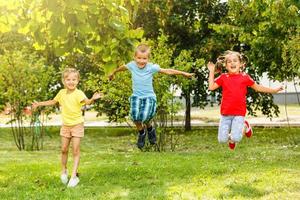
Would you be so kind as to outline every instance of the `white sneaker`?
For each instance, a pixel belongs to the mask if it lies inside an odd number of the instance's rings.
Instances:
[[[68,182],[68,177],[67,170],[66,172],[61,174],[60,178],[62,183],[66,185]]]
[[[70,179],[68,184],[67,187],[75,187],[79,182],[79,178],[76,176]]]

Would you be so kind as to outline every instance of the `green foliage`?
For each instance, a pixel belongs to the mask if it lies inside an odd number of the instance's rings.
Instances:
[[[176,67],[180,70],[190,72],[196,72],[195,76],[192,80],[182,77],[178,77],[178,82],[176,83],[180,88],[182,92],[182,95],[185,99],[185,105],[186,109],[185,116],[185,130],[191,130],[191,116],[190,112],[192,104],[191,101],[191,93],[193,96],[193,105],[202,108],[207,104],[207,97],[206,92],[207,88],[207,84],[205,84],[207,78],[205,74],[206,70],[205,63],[204,59],[198,59],[194,60],[192,56],[192,51],[184,50],[180,52],[179,56],[175,58],[174,63]]]
[[[192,79],[188,79],[184,77],[180,76],[178,76],[178,81],[177,83],[182,91],[184,97],[189,96],[191,93],[194,100],[193,103],[194,106],[198,106],[203,109],[206,104],[207,106],[207,92],[206,94],[207,86],[207,79],[206,75],[207,71],[204,59],[194,59],[192,56],[192,51],[183,50],[179,55],[179,56],[175,58],[174,63],[176,69],[183,71],[195,73],[195,77]]]
[[[110,121],[121,122],[126,121],[126,118],[129,114],[129,98],[132,92],[132,88],[131,77],[128,71],[126,72],[121,72],[117,74],[115,80],[108,82],[107,77],[103,77],[96,75],[91,76],[89,79],[88,88],[100,82],[100,89],[104,92],[105,96],[102,100],[99,100],[99,104],[97,104],[96,109],[99,113],[99,114],[104,113],[108,116]],[[162,120],[162,116],[173,114],[178,110],[178,105],[171,103],[173,98],[174,98],[172,93],[169,89],[171,84],[174,83],[174,77],[170,77],[165,75],[159,74],[154,75],[154,88],[157,98],[157,113],[160,124],[160,126],[164,126],[165,120]],[[157,43],[153,41],[146,41],[151,47],[151,61],[158,64],[164,68],[169,68],[171,64],[171,57],[174,49],[166,44],[166,37],[162,34]]]
[[[30,4],[27,8],[32,10],[29,17],[31,21],[26,21],[29,30],[28,34],[35,40],[35,47],[42,50],[46,48],[53,49],[56,55],[61,56],[67,56],[71,53],[80,53],[91,54],[95,56],[99,64],[104,65],[104,71],[109,73],[119,61],[129,57],[128,52],[131,50],[135,39],[142,37],[142,30],[138,29],[134,30],[130,28],[128,11],[124,7],[124,1],[119,0],[87,1],[73,0],[72,3],[61,0],[48,1],[44,0]],[[131,1],[132,5],[137,2]]]
[[[243,43],[250,47],[245,53],[249,58],[250,61],[248,65],[250,75],[257,80],[266,71],[270,79],[282,81],[287,79],[291,80],[298,76],[299,72],[299,55],[299,40],[298,42],[300,20],[299,15],[299,1],[291,0],[270,1],[266,0],[253,1],[229,0],[228,3],[219,3],[219,1],[180,1],[174,0],[166,2],[160,1],[148,1],[144,0],[141,4],[134,22],[137,27],[142,26],[145,30],[145,36],[156,39],[159,34],[158,29],[162,29],[168,37],[168,43],[176,45],[172,62],[181,54],[182,50],[191,50],[192,61],[198,59],[213,60],[226,50],[231,49],[236,50],[240,50],[240,44]],[[278,108],[274,104],[270,95],[257,94],[250,92],[248,105],[249,113],[255,115],[256,109],[264,111],[262,112],[270,117],[278,114]],[[197,94],[194,99],[195,105],[200,104],[202,100],[204,101],[207,92],[202,84],[205,79],[207,71],[203,68],[199,67],[198,71],[195,69],[198,85],[190,85],[192,93]]]
[[[297,31],[298,31],[297,35],[292,36],[286,44],[284,45],[282,55],[283,62],[286,67],[286,73],[289,74],[288,79],[294,80],[294,77],[300,77],[300,56],[299,58],[300,52],[300,26]]]
[[[93,77],[92,81],[93,80],[97,80],[101,81],[102,80],[102,84],[100,87],[104,94],[104,97],[97,102],[95,108],[98,112],[98,116],[104,113],[109,117],[109,121],[112,122],[123,122],[128,120],[129,111],[130,107],[129,102],[129,98],[132,92],[131,81],[130,75],[129,72],[124,72],[119,74],[118,74],[114,80],[113,81],[103,80],[100,77]]]
[[[178,56],[182,50],[192,50],[192,55],[193,59],[210,57],[210,54],[214,54],[215,49],[211,46],[220,44],[214,42],[211,38],[213,32],[209,25],[211,23],[219,23],[223,17],[227,14],[227,8],[226,4],[222,4],[215,0],[210,1],[202,0],[192,0],[184,1],[180,0],[162,1],[150,1],[144,0],[140,2],[141,6],[139,8],[136,19],[134,17],[134,23],[136,27],[143,27],[145,31],[145,36],[148,38],[155,39],[160,35],[158,30],[162,30],[168,37],[168,43],[177,46],[173,55]]]
[[[128,113],[128,98],[131,92],[129,76],[125,75],[119,78],[113,83],[107,83],[105,76],[123,61],[131,60],[132,48],[145,32],[145,37],[152,39],[153,53],[152,60],[164,67],[176,66],[173,68],[196,73],[195,80],[190,81],[180,77],[176,78],[162,75],[157,75],[154,82],[158,100],[158,115],[164,119],[168,119],[167,115],[175,112],[177,106],[173,102],[173,90],[177,87],[181,88],[187,103],[186,115],[188,120],[190,109],[190,95],[194,98],[193,105],[202,107],[206,105],[207,93],[206,89],[207,71],[204,65],[207,60],[214,60],[222,51],[239,47],[242,42],[252,48],[244,53],[249,57],[248,71],[256,80],[266,71],[271,79],[282,81],[286,79],[292,80],[299,77],[299,1],[291,0],[280,0],[276,1],[266,0],[251,1],[231,0],[226,3],[221,3],[217,0],[210,1],[202,0],[192,0],[186,1],[178,0],[164,1],[152,0],[103,0],[99,1],[93,0],[22,0],[0,0],[0,29],[1,53],[17,50],[21,52],[24,45],[31,52],[31,46],[46,58],[44,63],[54,66],[56,72],[68,65],[80,69],[82,79],[79,86],[90,96],[95,91],[101,90],[107,95],[103,101],[104,105],[96,104],[97,111],[109,114],[111,121],[123,121]],[[248,112],[254,116],[257,108],[270,117],[279,112],[269,95],[254,94],[251,90],[248,102]],[[37,101],[51,98],[57,87],[37,97]],[[60,82],[60,75],[57,73],[52,76],[51,85],[55,85]],[[3,95],[0,99],[1,105],[5,103]]]
[[[137,40],[141,38],[143,34],[143,30],[139,29],[132,29],[130,25],[130,16],[126,7],[135,7],[139,1],[133,0],[129,1],[117,0],[88,1],[74,0],[52,0],[26,1],[12,1],[15,3],[4,1],[0,1],[0,12],[1,16],[0,21],[2,28],[0,32],[8,32],[14,30],[26,36],[36,50],[41,51],[46,58],[47,62],[54,64],[58,59],[62,59],[75,54],[82,54],[88,57],[93,57],[93,61],[99,66],[102,66],[105,73],[108,74],[117,64],[121,60],[128,59],[130,55],[129,53]]]
[[[244,43],[250,46],[251,50],[246,53],[252,63],[251,66],[255,68],[256,72],[260,75],[267,71],[269,78],[275,80],[283,81],[296,75],[293,73],[293,65],[285,64],[282,56],[285,48],[299,33],[300,17],[299,8],[295,2],[290,0],[271,1],[267,0],[251,1],[247,2],[238,0],[229,1],[229,14],[223,23],[231,25],[228,31],[241,43]],[[289,57],[292,55],[284,54]],[[222,32],[225,29],[221,29]]]
[[[157,73],[154,77],[154,88],[157,98],[157,119],[161,124],[162,128],[167,123],[165,119],[167,115],[174,114],[176,111],[177,106],[173,103],[174,93],[176,91],[170,91],[170,87],[175,84],[174,79],[175,78],[162,74]],[[148,42],[151,47],[151,62],[159,64],[161,68],[170,68],[172,63],[171,62],[172,55],[174,50],[174,47],[167,44],[167,37],[162,32],[160,36],[156,41],[150,40]]]
[[[27,0],[23,1],[9,1],[0,0],[0,25],[2,33],[18,32],[37,51],[46,58],[46,63],[54,66],[56,71],[60,71],[67,66],[76,68],[80,70],[81,78],[79,85],[89,96],[96,91],[101,90],[107,94],[103,101],[103,105],[97,104],[97,109],[101,112],[107,112],[113,121],[122,121],[128,112],[127,98],[130,88],[127,93],[123,91],[123,79],[118,83],[117,86],[109,83],[105,80],[108,73],[123,60],[129,60],[133,46],[143,35],[143,30],[139,28],[134,29],[131,27],[130,16],[137,8],[138,0],[132,0],[128,1],[120,0],[105,0],[97,1],[91,0],[87,1],[75,0],[41,0],[31,1]],[[60,81],[60,74],[58,73],[53,76],[53,80],[57,85],[54,90],[59,89]],[[51,96],[50,92],[49,94],[45,94],[44,98]],[[43,100],[40,97],[35,100]],[[128,77],[125,82],[129,80]]]
[[[256,116],[258,111],[261,111],[262,114],[270,118],[275,117],[273,116],[278,116],[279,112],[279,107],[273,101],[273,97],[271,94],[259,93],[250,88],[248,89],[247,100],[247,110],[249,115]],[[250,73],[252,77],[256,82],[260,82],[259,81],[260,76],[257,73],[254,68],[247,66],[246,70],[249,75]]]
[[[227,15],[220,24],[212,24],[211,27],[215,32],[215,38],[226,38],[226,42],[223,46],[229,49],[245,51],[244,52],[249,59],[246,69],[249,74],[258,82],[263,73],[267,73],[268,77],[272,80],[284,81],[285,80],[292,80],[296,77],[299,77],[297,72],[299,68],[296,54],[299,50],[298,40],[300,20],[299,15],[299,3],[289,0],[272,1],[266,0],[252,1],[230,0],[228,4],[229,11]],[[261,110],[263,114],[269,117],[277,116],[279,112],[278,106],[273,103],[273,96],[266,94],[259,94],[250,90],[247,100],[247,108],[250,115],[256,115],[257,110]],[[241,44],[246,45],[247,49],[241,48]]]
[[[34,53],[24,49],[25,50],[5,51],[0,57],[0,92],[2,103],[8,103],[11,107],[11,124],[15,142],[19,150],[24,150],[26,145],[25,136],[29,130],[23,128],[26,116],[24,112],[25,107],[30,106],[33,101],[37,99],[41,99],[44,100],[51,95],[51,88],[49,92],[49,87],[54,73],[53,68],[44,64],[45,60]],[[32,145],[31,148],[35,148]],[[26,148],[30,150],[30,147]]]
[[[226,4],[221,4],[216,1],[204,1],[206,0],[188,1],[175,0],[167,1],[145,1],[147,0],[141,2],[137,16],[134,20],[134,23],[136,27],[142,26],[144,28],[146,37],[156,40],[160,34],[158,30],[161,29],[167,37],[166,45],[168,44],[174,48],[171,60],[171,67],[173,64],[175,69],[179,69],[195,73],[196,80],[189,81],[182,78],[177,79],[176,85],[182,89],[182,97],[184,97],[186,101],[186,130],[190,129],[191,94],[193,97],[193,105],[202,107],[206,105],[207,92],[205,82],[207,82],[207,70],[203,67],[206,59],[215,58],[220,51],[218,47],[223,45],[220,44],[227,44],[226,42],[218,43],[213,39],[213,32],[209,25],[211,23],[218,23],[227,12]]]

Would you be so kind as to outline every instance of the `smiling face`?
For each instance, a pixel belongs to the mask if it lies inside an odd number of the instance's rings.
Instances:
[[[227,70],[229,74],[236,74],[240,73],[240,68],[241,70],[242,64],[240,58],[237,54],[228,54],[227,56],[226,54],[225,60],[226,66],[226,70]]]
[[[68,91],[72,91],[75,90],[79,82],[79,80],[78,73],[74,72],[72,72],[64,74],[63,83],[65,87]]]
[[[134,59],[137,64],[138,67],[140,68],[144,68],[149,60],[149,53],[148,51],[140,52],[142,51],[137,51],[135,54]]]

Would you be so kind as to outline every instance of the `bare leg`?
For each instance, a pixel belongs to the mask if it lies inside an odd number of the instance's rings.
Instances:
[[[68,152],[70,142],[71,138],[61,137],[61,161],[62,169],[62,173],[66,173],[67,168]]]
[[[148,128],[150,128],[152,125],[151,121],[148,122],[144,125]]]
[[[76,137],[72,137],[73,154],[73,157],[74,163],[71,177],[75,177],[77,173],[78,168],[80,159],[80,139],[82,138]]]
[[[138,131],[140,131],[144,129],[144,127],[142,123],[143,122],[136,122],[138,121],[134,122]]]

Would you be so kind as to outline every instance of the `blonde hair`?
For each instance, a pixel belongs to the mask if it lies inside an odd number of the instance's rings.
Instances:
[[[78,81],[80,79],[80,75],[78,70],[74,68],[65,68],[63,72],[62,73],[62,81],[64,81],[67,76],[71,73],[75,73],[77,75]]]
[[[144,53],[148,53],[148,57],[150,57],[151,50],[149,46],[146,44],[140,44],[136,47],[135,51],[135,55],[139,52]]]
[[[227,59],[229,55],[236,55],[239,59],[239,60],[242,65],[242,69],[244,68],[248,60],[248,59],[244,54],[234,51],[228,50],[223,53],[225,54],[223,54],[217,58],[216,67],[219,71],[220,70],[224,67],[226,67]]]

